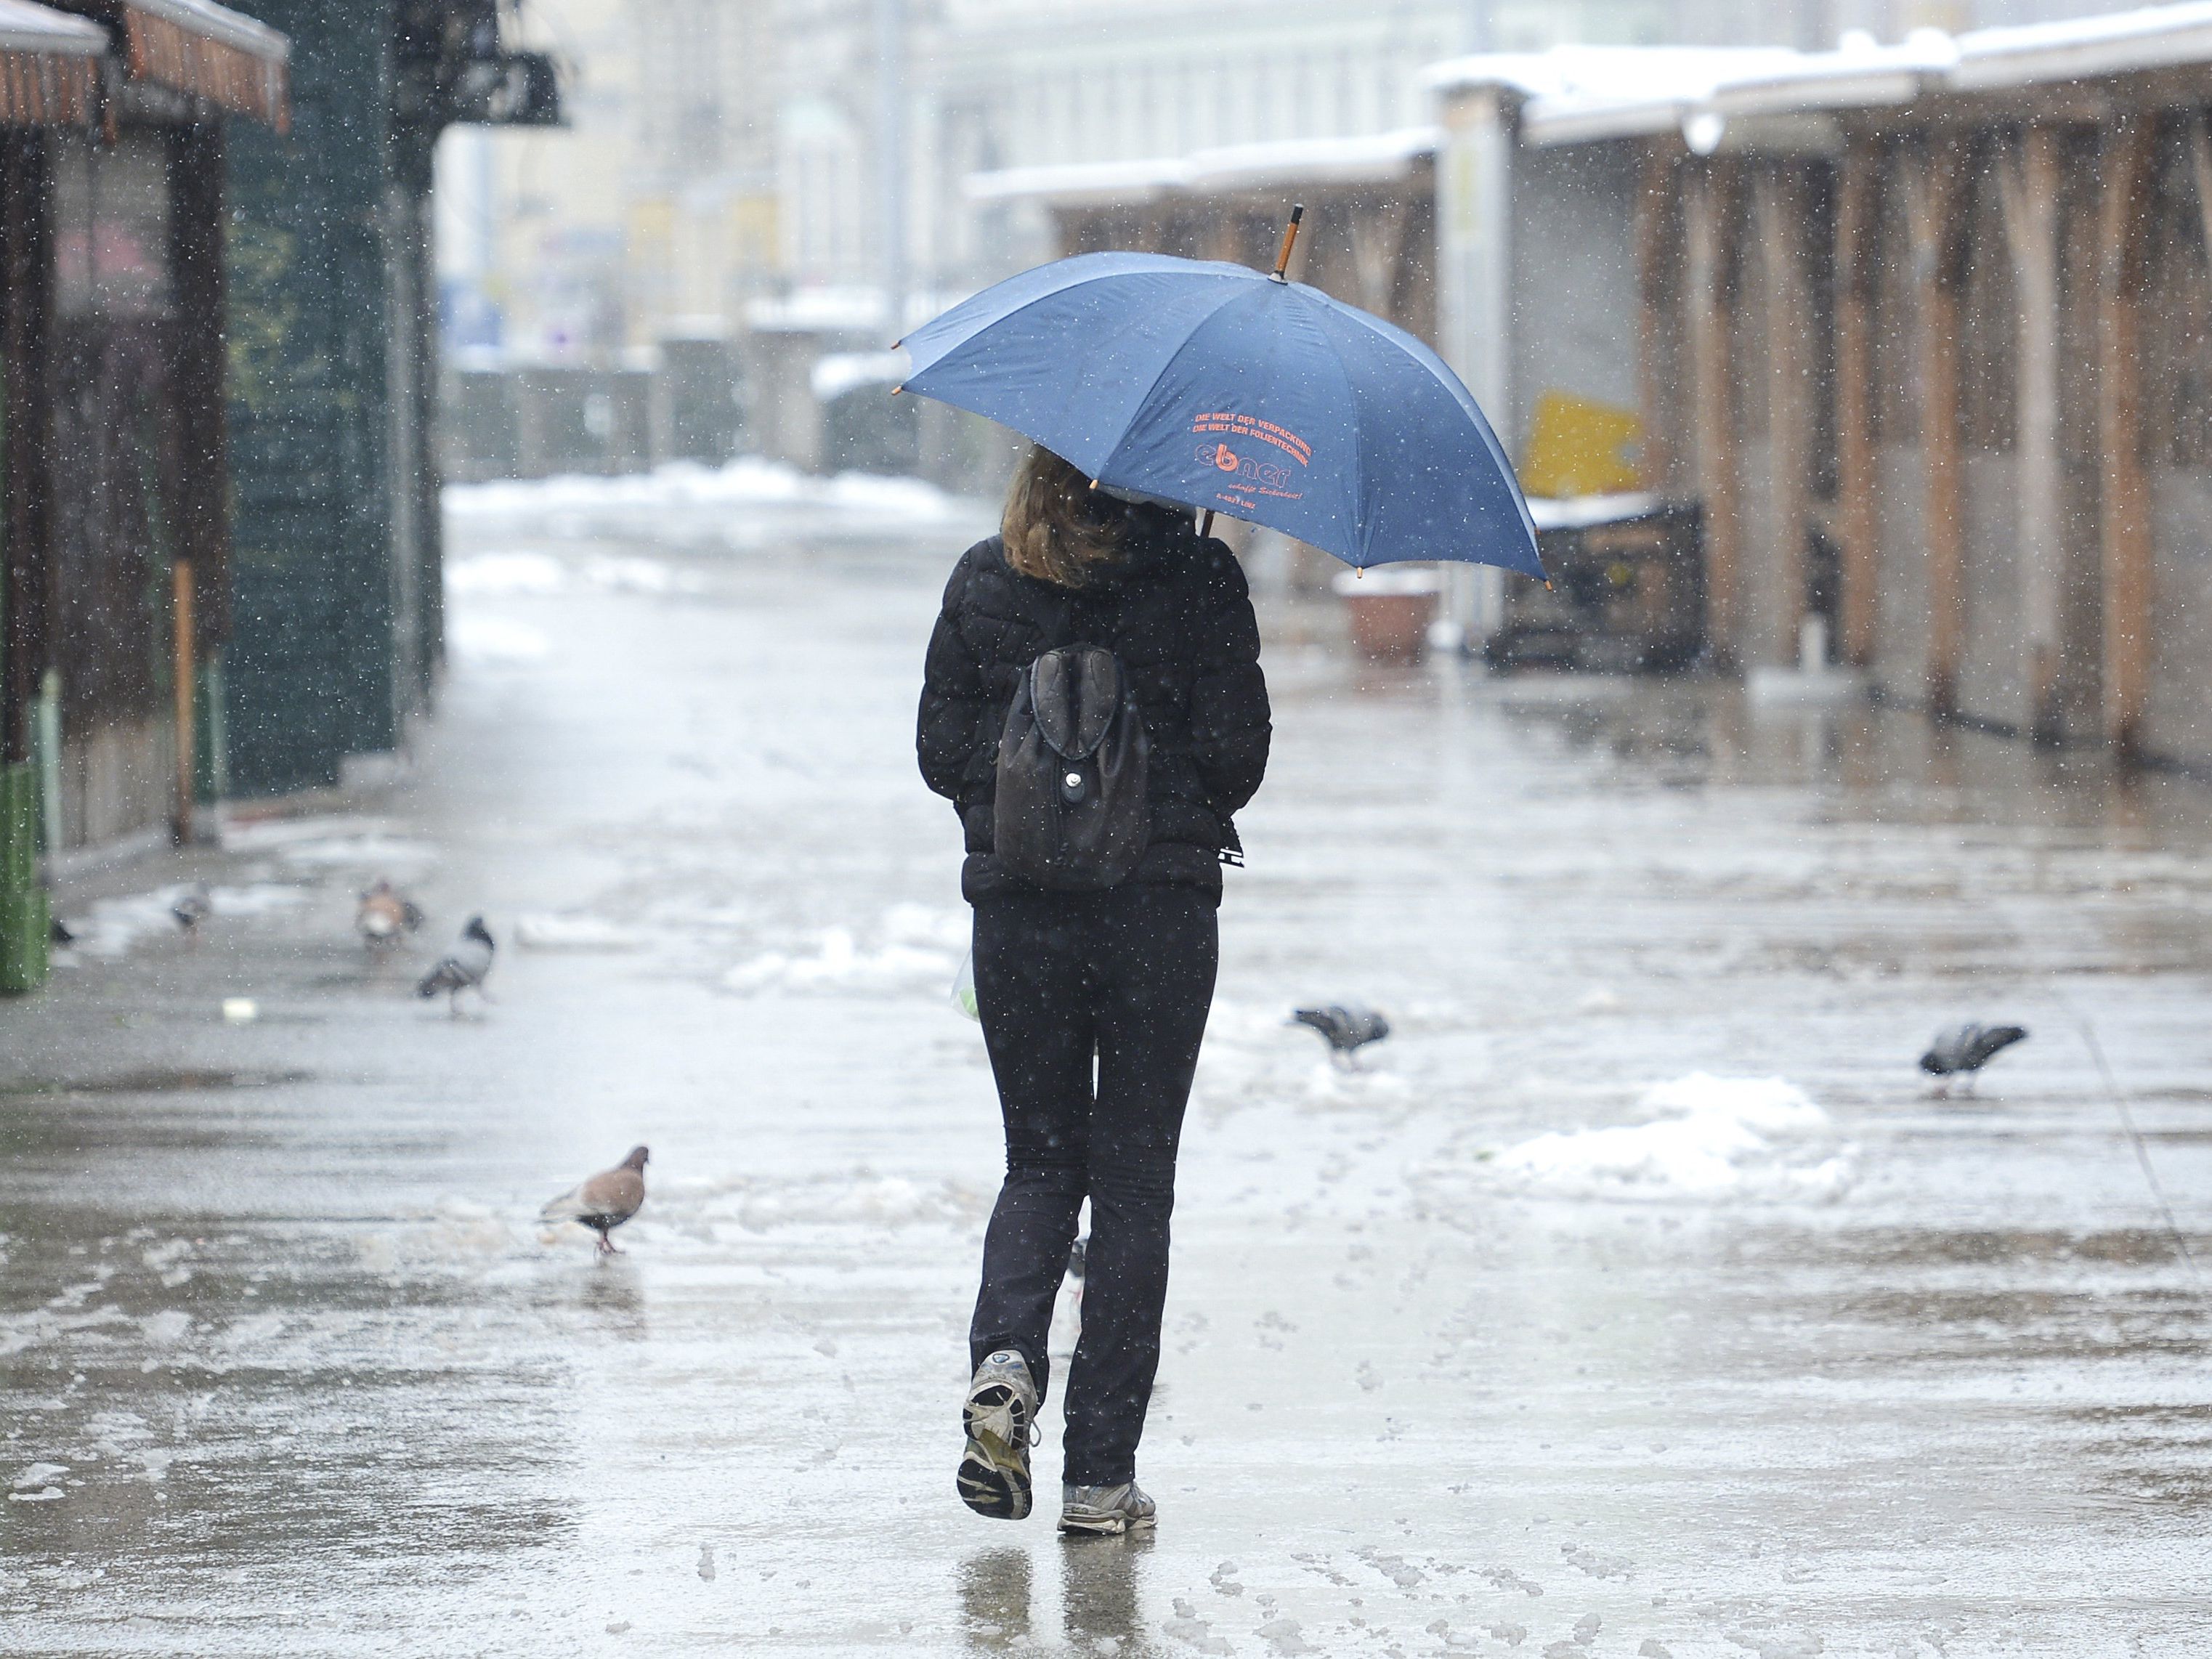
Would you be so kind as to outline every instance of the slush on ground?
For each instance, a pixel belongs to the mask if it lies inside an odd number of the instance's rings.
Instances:
[[[57,895],[78,937],[46,994],[0,1006],[0,1650],[23,1654],[1541,1655],[1547,1658],[2203,1655],[2212,1409],[2203,1267],[2212,1267],[2212,795],[2199,786],[1873,711],[1754,710],[1723,684],[1489,678],[1450,660],[1386,671],[1353,659],[1327,597],[1262,602],[1277,745],[1223,909],[1223,970],[1184,1142],[1165,1359],[1138,1472],[1161,1506],[1157,1538],[1079,1540],[970,1516],[954,1493],[966,1321],[1003,1146],[980,1034],[950,1000],[966,944],[955,815],[921,786],[911,747],[922,648],[946,571],[993,515],[920,487],[753,469],[453,493],[451,685],[397,785],[287,816],[235,817],[222,843],[86,875]],[[609,1259],[541,1205],[644,1143],[647,1199]],[[1914,1064],[1939,1028],[1974,1018],[2032,1032],[1947,1100]],[[499,943],[486,1004],[418,1000],[414,982],[479,910]],[[1390,1036],[1340,1066],[1291,1009],[1352,999],[1388,1012]],[[423,906],[422,934],[378,955],[352,929],[357,894],[383,876]],[[170,916],[176,890],[204,882],[210,911],[188,938]],[[1058,1480],[1056,1405],[1046,1407],[1040,1486]]]

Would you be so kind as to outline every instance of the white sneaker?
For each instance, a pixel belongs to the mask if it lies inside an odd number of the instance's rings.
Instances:
[[[1156,1521],[1156,1504],[1133,1481],[1113,1486],[1063,1486],[1063,1510],[1059,1525],[1063,1533],[1117,1534],[1154,1527]]]
[[[1032,1510],[1032,1487],[1028,1454],[1034,1442],[1037,1395],[1027,1363],[1018,1352],[1004,1350],[990,1354],[975,1371],[963,1407],[967,1443],[956,1482],[962,1501],[980,1515],[1012,1520],[1024,1519]]]

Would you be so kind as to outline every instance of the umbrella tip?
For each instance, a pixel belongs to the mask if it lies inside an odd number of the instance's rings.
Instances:
[[[890,395],[896,396],[903,392],[905,389],[902,382],[893,386],[890,389]]]
[[[1304,204],[1294,204],[1280,244],[1273,269],[1270,275],[1271,280],[1279,283],[1286,283],[1285,271],[1303,217]]]

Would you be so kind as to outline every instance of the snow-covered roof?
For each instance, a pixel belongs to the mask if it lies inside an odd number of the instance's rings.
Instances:
[[[127,0],[137,10],[172,24],[198,38],[214,40],[268,63],[284,64],[289,58],[289,37],[256,19],[209,0]]]
[[[2033,25],[1981,29],[1954,35],[1934,29],[1914,30],[1902,43],[1883,46],[1860,32],[1848,33],[1835,51],[1809,53],[1764,48],[1564,47],[1540,54],[1488,54],[1434,64],[1423,77],[1443,94],[1496,87],[1520,95],[1522,141],[1536,148],[1681,130],[1697,149],[1711,149],[1736,118],[1813,116],[1820,112],[1907,104],[1929,93],[2054,85],[2179,64],[2212,64],[2212,0]]]
[[[2040,24],[1979,29],[1959,37],[1960,63],[1948,81],[1960,88],[1995,88],[2133,72],[2171,64],[2212,62],[2212,3],[2182,3]]]
[[[827,404],[852,391],[866,387],[896,386],[911,369],[907,352],[895,349],[885,351],[829,353],[816,360],[810,371],[810,387],[817,403]]]
[[[1432,88],[1445,94],[1495,88],[1522,99],[1519,126],[1524,141],[1537,147],[1668,131],[1700,108],[1718,89],[1748,78],[1771,78],[1802,61],[1802,55],[1784,47],[1563,46],[1545,52],[1479,54],[1447,61],[1426,70],[1422,79]]]
[[[1835,52],[1791,55],[1795,60],[1778,74],[1755,75],[1717,88],[1705,106],[1722,116],[1864,107],[1907,103],[1934,82],[1940,82],[1960,62],[1959,40],[1941,30],[1927,28],[1912,31],[1902,43],[1885,46],[1862,32],[1848,32]]]
[[[1495,88],[1532,100],[1551,98],[1596,101],[1653,96],[1698,97],[1716,85],[1744,75],[1785,65],[1801,54],[1780,47],[1620,46],[1569,45],[1539,52],[1477,53],[1434,64],[1423,71],[1419,80],[1432,92],[1445,93]]]
[[[100,57],[107,48],[106,31],[94,22],[23,0],[0,0],[0,51],[41,52],[69,57]]]
[[[969,198],[981,201],[1042,198],[1062,201],[1126,202],[1148,200],[1182,184],[1188,176],[1188,163],[1181,158],[1146,158],[1133,161],[1027,167],[974,173],[967,175],[963,186]]]
[[[1370,135],[1247,144],[1203,149],[1186,156],[1005,169],[969,174],[964,183],[965,194],[975,200],[1044,199],[1064,204],[1139,203],[1176,191],[1252,188],[1275,183],[1382,183],[1407,176],[1418,159],[1434,154],[1441,136],[1437,127],[1420,126]]]

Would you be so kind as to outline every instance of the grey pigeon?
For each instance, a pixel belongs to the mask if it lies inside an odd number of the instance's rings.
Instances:
[[[425,918],[419,908],[393,888],[389,880],[380,879],[361,894],[356,922],[356,931],[372,951],[384,951],[420,929]]]
[[[2028,1036],[2026,1029],[2016,1025],[1986,1025],[1969,1021],[1942,1031],[1919,1060],[1919,1069],[1942,1080],[1938,1093],[1947,1093],[1952,1079],[1964,1076],[1970,1093],[1980,1068],[1999,1053]]]
[[[196,937],[198,926],[212,911],[210,894],[204,884],[195,884],[185,890],[171,902],[170,914],[187,937]]]
[[[1309,1026],[1319,1032],[1328,1044],[1333,1060],[1348,1065],[1359,1048],[1388,1037],[1391,1028],[1385,1016],[1359,1003],[1341,1003],[1294,1010],[1293,1022]]]
[[[449,1012],[459,1014],[458,997],[464,989],[474,988],[483,996],[483,983],[492,965],[495,945],[481,915],[471,915],[453,945],[417,984],[416,995],[427,1000],[443,992],[449,996]]]
[[[643,1171],[650,1156],[647,1146],[635,1146],[619,1165],[590,1177],[576,1188],[544,1205],[540,1218],[547,1221],[574,1221],[598,1231],[598,1253],[604,1255],[621,1254],[610,1242],[608,1234],[635,1215],[645,1199]]]

